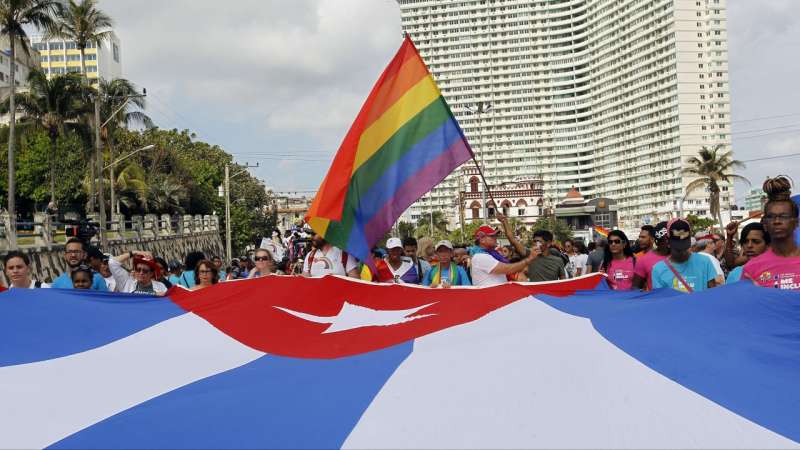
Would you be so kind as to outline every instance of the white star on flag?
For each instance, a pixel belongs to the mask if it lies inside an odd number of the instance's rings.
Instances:
[[[274,306],[278,309],[299,318],[316,323],[329,323],[330,325],[322,334],[338,332],[370,326],[386,326],[395,325],[430,316],[436,314],[426,314],[408,317],[436,302],[410,309],[402,310],[378,310],[351,304],[345,301],[342,308],[336,316],[318,316],[291,310],[286,308]]]

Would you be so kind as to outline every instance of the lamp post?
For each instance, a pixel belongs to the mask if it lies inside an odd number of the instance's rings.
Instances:
[[[98,85],[98,91],[94,94],[95,138],[95,155],[97,171],[98,176],[97,181],[99,228],[100,243],[102,248],[107,247],[106,224],[106,215],[104,189],[103,164],[101,138],[101,129],[105,127],[128,103],[133,98],[140,98],[146,96],[146,89],[143,89],[143,93],[139,94],[120,96],[104,96],[109,99],[115,98],[124,99],[123,104],[113,112],[105,122],[100,123],[100,100],[101,94]],[[110,183],[113,192],[113,171],[112,171]],[[112,192],[112,209],[114,195]],[[91,205],[94,206],[94,201]]]
[[[230,263],[232,259],[232,250],[231,246],[232,239],[232,235],[230,219],[230,179],[239,175],[247,171],[248,168],[255,168],[260,167],[258,163],[253,166],[245,164],[244,169],[231,176],[230,173],[230,164],[226,164],[224,170],[224,183],[225,213],[226,237],[225,236],[226,244],[226,263]]]
[[[483,116],[491,110],[492,106],[489,102],[480,101],[473,105],[466,105],[465,107],[469,113],[477,115],[478,119],[479,136],[478,153],[480,160],[481,170],[485,170],[485,162],[482,142],[483,136],[483,128],[482,126]],[[486,223],[489,223],[486,195],[486,185],[481,190],[482,195],[481,199],[482,209],[482,215]]]

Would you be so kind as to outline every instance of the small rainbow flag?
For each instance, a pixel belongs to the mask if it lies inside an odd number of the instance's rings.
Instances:
[[[593,227],[594,232],[605,238],[607,238],[610,231],[608,229],[598,225]]]
[[[436,185],[461,164],[472,157],[472,151],[460,127],[413,43],[407,35],[399,50],[374,86],[339,149],[306,217],[306,222],[329,242],[369,264],[370,248],[381,239],[400,215],[414,202]]]

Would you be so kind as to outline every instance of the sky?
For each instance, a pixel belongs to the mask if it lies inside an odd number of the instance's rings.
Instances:
[[[240,163],[259,164],[251,173],[279,192],[316,190],[332,158],[372,86],[401,43],[400,10],[395,0],[238,0],[222,3],[203,0],[101,0],[100,6],[115,19],[115,29],[122,42],[123,76],[147,90],[147,112],[161,128],[191,129],[201,140],[224,147]],[[800,0],[737,0],[728,2],[729,59],[731,88],[733,148],[736,159],[747,160],[798,153],[796,157],[750,161],[740,174],[750,179],[757,188],[767,175],[786,174],[800,182],[800,57]],[[741,199],[749,186],[738,184],[736,197]]]

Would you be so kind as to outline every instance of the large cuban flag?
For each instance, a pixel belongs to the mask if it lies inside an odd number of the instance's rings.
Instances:
[[[800,294],[737,284],[689,295],[669,291],[618,293],[608,291],[599,274],[565,282],[445,290],[395,285],[376,285],[333,277],[310,279],[280,276],[221,284],[199,292],[171,291],[168,299],[61,290],[14,290],[0,293],[0,448],[592,448],[797,448],[800,441]]]

